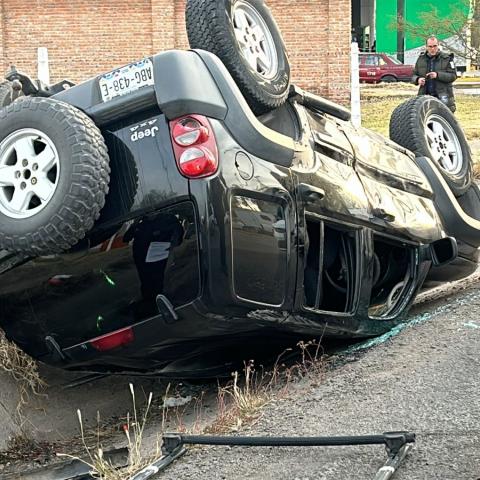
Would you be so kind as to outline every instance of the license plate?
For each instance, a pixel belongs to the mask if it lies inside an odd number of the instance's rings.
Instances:
[[[116,97],[130,93],[146,86],[154,84],[153,65],[150,59],[144,59],[144,60],[130,64],[115,70],[100,77],[99,82],[100,89],[103,102],[106,102]]]

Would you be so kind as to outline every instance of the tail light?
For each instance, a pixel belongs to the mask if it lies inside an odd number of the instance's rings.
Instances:
[[[178,167],[182,175],[188,178],[200,178],[212,175],[218,170],[218,152],[216,143],[212,128],[206,117],[199,115],[187,115],[174,120],[170,121],[170,129],[174,153]]]
[[[133,331],[131,327],[127,327],[95,338],[89,342],[93,347],[99,351],[106,351],[111,350],[115,348],[127,345],[134,341],[134,335]]]

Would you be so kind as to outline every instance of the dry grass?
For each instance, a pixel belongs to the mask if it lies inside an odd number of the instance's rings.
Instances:
[[[371,87],[362,88],[361,92],[362,114],[362,125],[378,132],[384,135],[388,136],[388,127],[391,114],[395,107],[407,99],[415,95],[417,89],[415,86],[403,83],[396,84],[381,84]],[[466,134],[468,140],[480,138],[480,97],[475,95],[469,95],[461,94],[456,96],[457,110],[455,114]]]
[[[171,406],[167,401],[170,397],[170,383],[161,399],[153,401],[151,392],[146,401],[146,406],[139,409],[136,400],[134,388],[130,383],[132,403],[132,414],[128,413],[121,421],[119,426],[118,417],[114,424],[101,424],[99,416],[97,416],[97,428],[84,429],[81,412],[77,411],[80,428],[80,438],[75,441],[62,442],[57,444],[42,444],[20,436],[13,442],[9,451],[0,456],[0,461],[31,460],[36,450],[41,461],[51,461],[54,456],[67,457],[82,461],[88,465],[94,477],[106,480],[118,480],[130,478],[141,471],[159,457],[159,441],[168,423],[176,431],[198,434],[227,433],[237,431],[247,425],[253,424],[260,418],[266,405],[289,394],[290,389],[296,381],[295,389],[306,388],[322,380],[326,365],[320,343],[315,341],[297,343],[298,351],[286,350],[268,372],[262,368],[256,369],[253,362],[248,362],[242,372],[233,372],[231,381],[218,386],[216,417],[206,422],[203,416],[203,397],[205,392],[199,393],[199,398],[189,400],[194,402],[194,416],[199,416],[193,423],[184,421],[183,415],[187,414],[186,406]],[[108,454],[104,454],[114,443],[118,445],[118,431],[124,435],[129,453],[127,465],[114,464]],[[151,430],[149,443],[145,442],[144,433],[147,422],[153,422],[157,441],[155,446],[151,439]],[[149,413],[158,406],[162,418]],[[298,379],[308,379],[307,384],[299,384]],[[58,454],[59,449],[69,453]]]
[[[21,409],[28,401],[30,394],[38,394],[45,385],[39,375],[37,363],[17,346],[6,338],[4,332],[0,328],[0,369],[9,374],[14,378],[18,385],[19,397],[19,402],[17,406],[17,415],[19,420],[21,420]]]
[[[123,426],[123,431],[127,440],[128,456],[128,465],[121,467],[114,464],[104,456],[104,450],[100,438],[100,419],[97,417],[98,428],[97,443],[95,447],[89,447],[87,439],[87,435],[84,429],[81,411],[77,409],[77,414],[79,422],[82,443],[87,455],[87,459],[68,454],[60,454],[58,455],[83,461],[89,466],[91,474],[96,478],[104,480],[123,480],[130,477],[139,472],[154,461],[159,455],[160,450],[158,444],[154,453],[146,454],[143,442],[143,438],[149,412],[152,401],[153,393],[149,395],[146,406],[141,414],[138,414],[134,388],[130,383],[130,389],[132,400],[132,408],[133,414],[127,413],[126,422]]]
[[[244,378],[240,378],[238,372],[234,372],[232,381],[223,386],[218,386],[217,403],[217,415],[213,422],[205,429],[205,433],[216,434],[237,431],[245,424],[254,424],[260,416],[261,409],[271,401],[273,397],[273,392],[277,383],[277,369],[275,367],[272,373],[267,374],[262,371],[259,372],[255,370],[253,362],[249,362],[246,366],[244,372]]]
[[[23,464],[26,462],[38,461],[42,463],[55,457],[56,444],[45,441],[34,440],[23,434],[21,434],[11,438],[9,441],[6,449],[0,452],[0,465],[14,462]]]
[[[480,81],[480,77],[478,76],[463,76],[465,77],[461,77],[457,78],[456,83],[463,83],[474,82],[478,82]]]
[[[472,95],[457,95],[457,110],[455,114],[459,121],[465,133],[468,140],[480,139],[480,97]]]
[[[254,424],[261,416],[263,407],[271,402],[287,395],[290,387],[296,381],[307,378],[315,383],[319,382],[323,377],[326,367],[320,342],[316,341],[299,342],[297,346],[300,352],[300,359],[289,365],[281,360],[283,356],[292,350],[287,350],[278,359],[270,371],[255,370],[253,361],[247,363],[241,377],[238,372],[234,372],[232,381],[225,385],[218,387],[217,404],[217,417],[204,433],[223,433],[237,431],[245,424]]]

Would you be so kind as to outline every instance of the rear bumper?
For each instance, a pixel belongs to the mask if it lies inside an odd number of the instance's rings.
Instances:
[[[56,94],[54,98],[68,103],[82,110],[94,120],[97,126],[101,127],[139,113],[152,107],[157,107],[170,120],[185,115],[195,113],[222,121],[230,132],[235,132],[235,141],[250,153],[271,162],[286,166],[291,165],[295,150],[299,148],[291,138],[271,130],[259,122],[252,112],[234,81],[225,67],[215,55],[202,50],[186,51],[172,50],[154,55],[152,59],[154,69],[155,85],[144,87],[132,93],[103,102],[101,98],[98,78],[93,78],[67,90]]]

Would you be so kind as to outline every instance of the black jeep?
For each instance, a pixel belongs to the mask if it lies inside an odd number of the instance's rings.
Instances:
[[[262,0],[188,0],[187,27],[192,51],[166,51],[73,86],[63,83],[47,87],[12,70],[0,88],[0,184],[0,325],[9,337],[33,357],[65,368],[90,371],[197,375],[213,359],[226,359],[233,348],[263,345],[281,337],[345,336],[362,337],[380,334],[402,321],[420,288],[467,276],[477,268],[480,239],[479,193],[473,182],[470,152],[463,133],[450,111],[434,97],[415,97],[400,105],[391,116],[391,140],[351,124],[348,110],[290,84],[288,61],[279,31]]]

